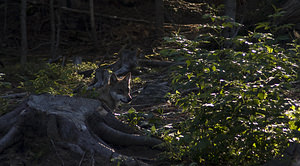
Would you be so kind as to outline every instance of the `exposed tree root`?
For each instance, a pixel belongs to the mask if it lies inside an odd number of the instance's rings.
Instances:
[[[21,106],[19,106],[14,110],[0,117],[0,134],[2,133],[6,133],[14,123],[16,123],[18,116],[22,110],[23,111],[26,107],[26,103],[28,102],[24,102],[19,105]]]
[[[21,138],[20,130],[18,126],[13,126],[5,136],[0,139],[0,152],[1,152],[6,148],[10,146],[16,142]]]
[[[53,147],[59,146],[84,156],[86,152],[99,155],[104,158],[106,162],[111,161],[118,163],[122,163],[126,165],[146,165],[142,161],[118,153],[108,145],[117,145],[127,146],[134,145],[139,145],[152,147],[163,142],[155,138],[144,136],[134,135],[134,130],[117,120],[112,114],[104,109],[99,101],[91,99],[79,98],[64,96],[36,95],[32,95],[26,103],[24,103],[13,111],[1,117],[0,118],[0,133],[3,133],[3,137],[0,140],[0,153],[18,141],[29,135],[33,132],[38,135],[43,136],[47,136],[51,141]]]

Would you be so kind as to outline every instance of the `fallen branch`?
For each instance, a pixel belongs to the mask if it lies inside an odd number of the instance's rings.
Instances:
[[[139,65],[144,66],[144,65],[148,66],[157,67],[167,67],[173,65],[183,65],[186,63],[182,62],[177,62],[167,61],[153,60],[149,60],[139,59],[138,61]]]
[[[9,98],[7,99],[16,98],[21,98],[26,96],[29,94],[26,92],[22,92],[24,93],[18,93],[12,94],[1,96],[0,97],[1,98]]]
[[[58,62],[62,57],[63,59],[63,56],[59,56],[53,59],[49,59],[48,63],[50,64]]]
[[[62,166],[64,166],[64,162],[60,155],[59,155],[54,142],[51,138],[50,140],[56,155],[59,159],[61,162]]]

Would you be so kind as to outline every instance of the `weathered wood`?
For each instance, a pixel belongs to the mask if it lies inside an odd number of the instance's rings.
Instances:
[[[25,109],[26,109],[26,105],[27,101],[25,101],[22,103],[16,108],[12,111],[7,113],[4,115],[0,117],[0,133],[7,132],[10,128],[12,126],[16,123],[18,116],[21,112],[22,111]]]
[[[6,148],[10,146],[16,142],[21,139],[21,133],[19,127],[20,126],[13,126],[5,136],[0,139],[0,153]]]
[[[0,98],[21,98],[26,96],[27,95],[29,94],[27,92],[23,92],[21,93],[17,93],[11,94],[0,96]]]
[[[101,136],[105,142],[108,142],[112,144],[116,144],[126,146],[135,145],[154,146],[160,143],[161,143],[161,141],[157,139],[145,136],[142,136],[130,134],[125,133],[115,129],[106,124],[104,120],[100,120],[104,117],[99,116],[99,114],[95,114],[92,116],[90,116],[89,120],[88,120],[90,128],[98,135],[102,135]],[[95,123],[98,123],[101,122],[101,125],[95,125]]]
[[[100,88],[108,84],[109,76],[109,72],[107,70],[100,68],[98,68],[97,70],[96,68],[94,81],[87,89],[87,90],[91,90],[95,88],[96,89]],[[88,73],[88,71],[85,72]],[[90,75],[92,74],[91,72]]]
[[[12,126],[8,132],[0,139],[0,153],[5,149],[7,148],[16,142],[20,140],[22,136],[21,137],[22,129],[23,125],[26,120],[26,115],[30,113],[25,109],[20,112],[19,111],[19,116],[17,117],[16,122]],[[18,112],[17,110],[16,112]]]
[[[131,50],[125,49],[120,53],[120,56],[119,60],[110,66],[109,66],[114,72],[117,76],[126,74],[127,73],[133,70],[137,65],[137,57],[140,53],[140,50]]]
[[[93,154],[97,154],[104,158],[105,162],[109,162],[112,158],[116,163],[120,162],[126,165],[146,165],[143,162],[127,156],[117,153],[110,145],[110,144],[118,146],[123,145],[129,146],[134,145],[139,145],[152,147],[163,142],[161,140],[147,136],[133,135],[134,132],[120,122],[108,111],[106,111],[101,102],[97,100],[77,97],[61,96],[53,96],[46,94],[40,95],[31,95],[28,100],[24,103],[20,107],[9,113],[0,117],[0,133],[5,133],[3,137],[0,140],[0,153],[11,146],[11,145],[27,136],[31,136],[30,133],[34,132],[40,136],[45,136],[49,138],[53,146],[58,145],[66,148],[83,156],[87,152]],[[9,126],[1,127],[5,120],[13,121],[8,123],[11,125],[9,130],[5,129]],[[2,130],[7,130],[7,132],[1,131]]]
[[[99,67],[98,69],[94,70],[92,70],[80,71],[79,74],[83,74],[85,78],[86,77],[90,77],[95,70],[95,78],[93,82],[88,88],[88,90],[90,90],[94,88],[98,89],[98,88],[102,87],[108,83],[109,75],[107,69],[111,69],[117,76],[122,75],[124,75],[132,71],[136,67],[138,63],[137,61],[137,57],[140,53],[140,50],[133,50],[121,49],[119,53],[120,57],[116,62],[111,65]]]

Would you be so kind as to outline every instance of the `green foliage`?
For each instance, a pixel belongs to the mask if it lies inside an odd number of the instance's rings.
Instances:
[[[138,124],[140,121],[144,119],[143,114],[144,113],[138,112],[133,108],[131,108],[126,112],[128,113],[123,114],[123,116],[128,123],[134,126]]]
[[[220,35],[222,30],[226,25],[210,27],[218,33],[201,35],[195,40],[190,40],[178,35],[166,40],[178,45],[177,49],[167,50],[162,51],[162,55],[186,62],[186,66],[180,66],[173,74],[173,85],[177,89],[176,93],[170,95],[172,101],[184,110],[189,115],[189,119],[181,123],[181,127],[172,137],[169,156],[174,159],[202,163],[206,165],[260,165],[269,159],[280,155],[290,142],[299,140],[295,137],[300,133],[299,116],[300,110],[292,99],[288,97],[287,93],[291,86],[290,82],[296,80],[299,68],[296,64],[299,45],[292,42],[287,50],[279,46],[271,33],[249,32],[248,36],[238,36],[231,40],[235,45],[235,49],[229,49],[221,48],[225,39]],[[213,43],[219,47],[203,49],[203,43]]]
[[[3,77],[6,75],[4,73],[0,73],[0,88],[11,88],[11,83],[9,82],[2,81],[5,79]]]
[[[7,99],[1,98],[0,99],[0,116],[6,113],[7,113],[9,105],[9,103]]]
[[[43,68],[38,71],[33,73],[34,77],[30,80],[22,82],[22,86],[25,90],[40,94],[41,93],[49,93],[55,95],[68,95],[72,96],[73,95],[73,91],[80,85],[88,82],[91,79],[83,79],[83,76],[78,74],[77,71],[80,70],[85,70],[89,69],[96,68],[96,65],[89,63],[82,63],[84,64],[77,66],[72,65],[74,64],[67,64],[67,66],[63,67],[61,65],[55,64],[48,64]]]

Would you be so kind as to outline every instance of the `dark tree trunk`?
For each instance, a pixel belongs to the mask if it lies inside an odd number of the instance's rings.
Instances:
[[[156,10],[155,14],[156,18],[156,25],[158,30],[157,34],[158,32],[158,36],[161,36],[163,31],[164,15],[164,5],[163,0],[155,0],[155,6]]]
[[[223,14],[229,18],[225,21],[227,22],[235,22],[236,16],[236,0],[226,0],[225,3],[225,14]],[[234,37],[235,29],[234,27],[230,28],[225,28],[224,33],[223,32],[224,37],[228,39],[229,38],[230,38]],[[224,47],[229,48],[230,46],[231,48],[232,42],[229,41],[231,40],[225,40]]]
[[[55,11],[54,4],[55,0],[51,0],[49,1],[50,13],[50,22],[51,36],[50,40],[51,44],[50,52],[51,60],[50,58],[49,62],[54,62],[61,58],[58,56],[58,52],[60,41],[60,26],[61,22],[60,17],[60,7],[58,7]],[[59,1],[59,6],[61,6],[64,4],[63,1]]]
[[[90,12],[90,20],[91,32],[92,38],[94,45],[94,46],[97,51],[98,47],[98,43],[96,28],[95,21],[94,6],[94,0],[90,0],[89,2]]]
[[[286,12],[280,21],[280,23],[291,23],[298,24],[300,21],[300,0],[289,0],[282,6],[282,10]],[[300,27],[299,28],[300,30]]]
[[[6,41],[6,37],[7,25],[7,12],[8,4],[7,0],[5,0],[4,5],[4,12],[3,27],[3,38],[1,42],[5,42]]]
[[[54,0],[50,0],[49,4],[50,3],[49,7],[50,5],[50,16],[51,32],[51,48],[50,55],[51,53],[51,58],[54,59],[56,58],[56,51],[55,47],[56,43],[55,40],[56,36],[55,33],[56,35],[55,20],[54,4]]]
[[[26,64],[27,58],[28,45],[27,40],[27,31],[26,18],[27,2],[26,0],[21,0],[21,8],[20,17],[21,33],[21,63],[23,67]]]
[[[54,50],[55,48],[55,57],[59,56],[58,55],[59,48],[60,44],[60,40],[61,24],[61,10],[59,6],[58,10],[57,8],[55,13],[56,23],[56,35],[55,46]],[[59,1],[59,5],[60,7],[62,2],[60,1]]]

